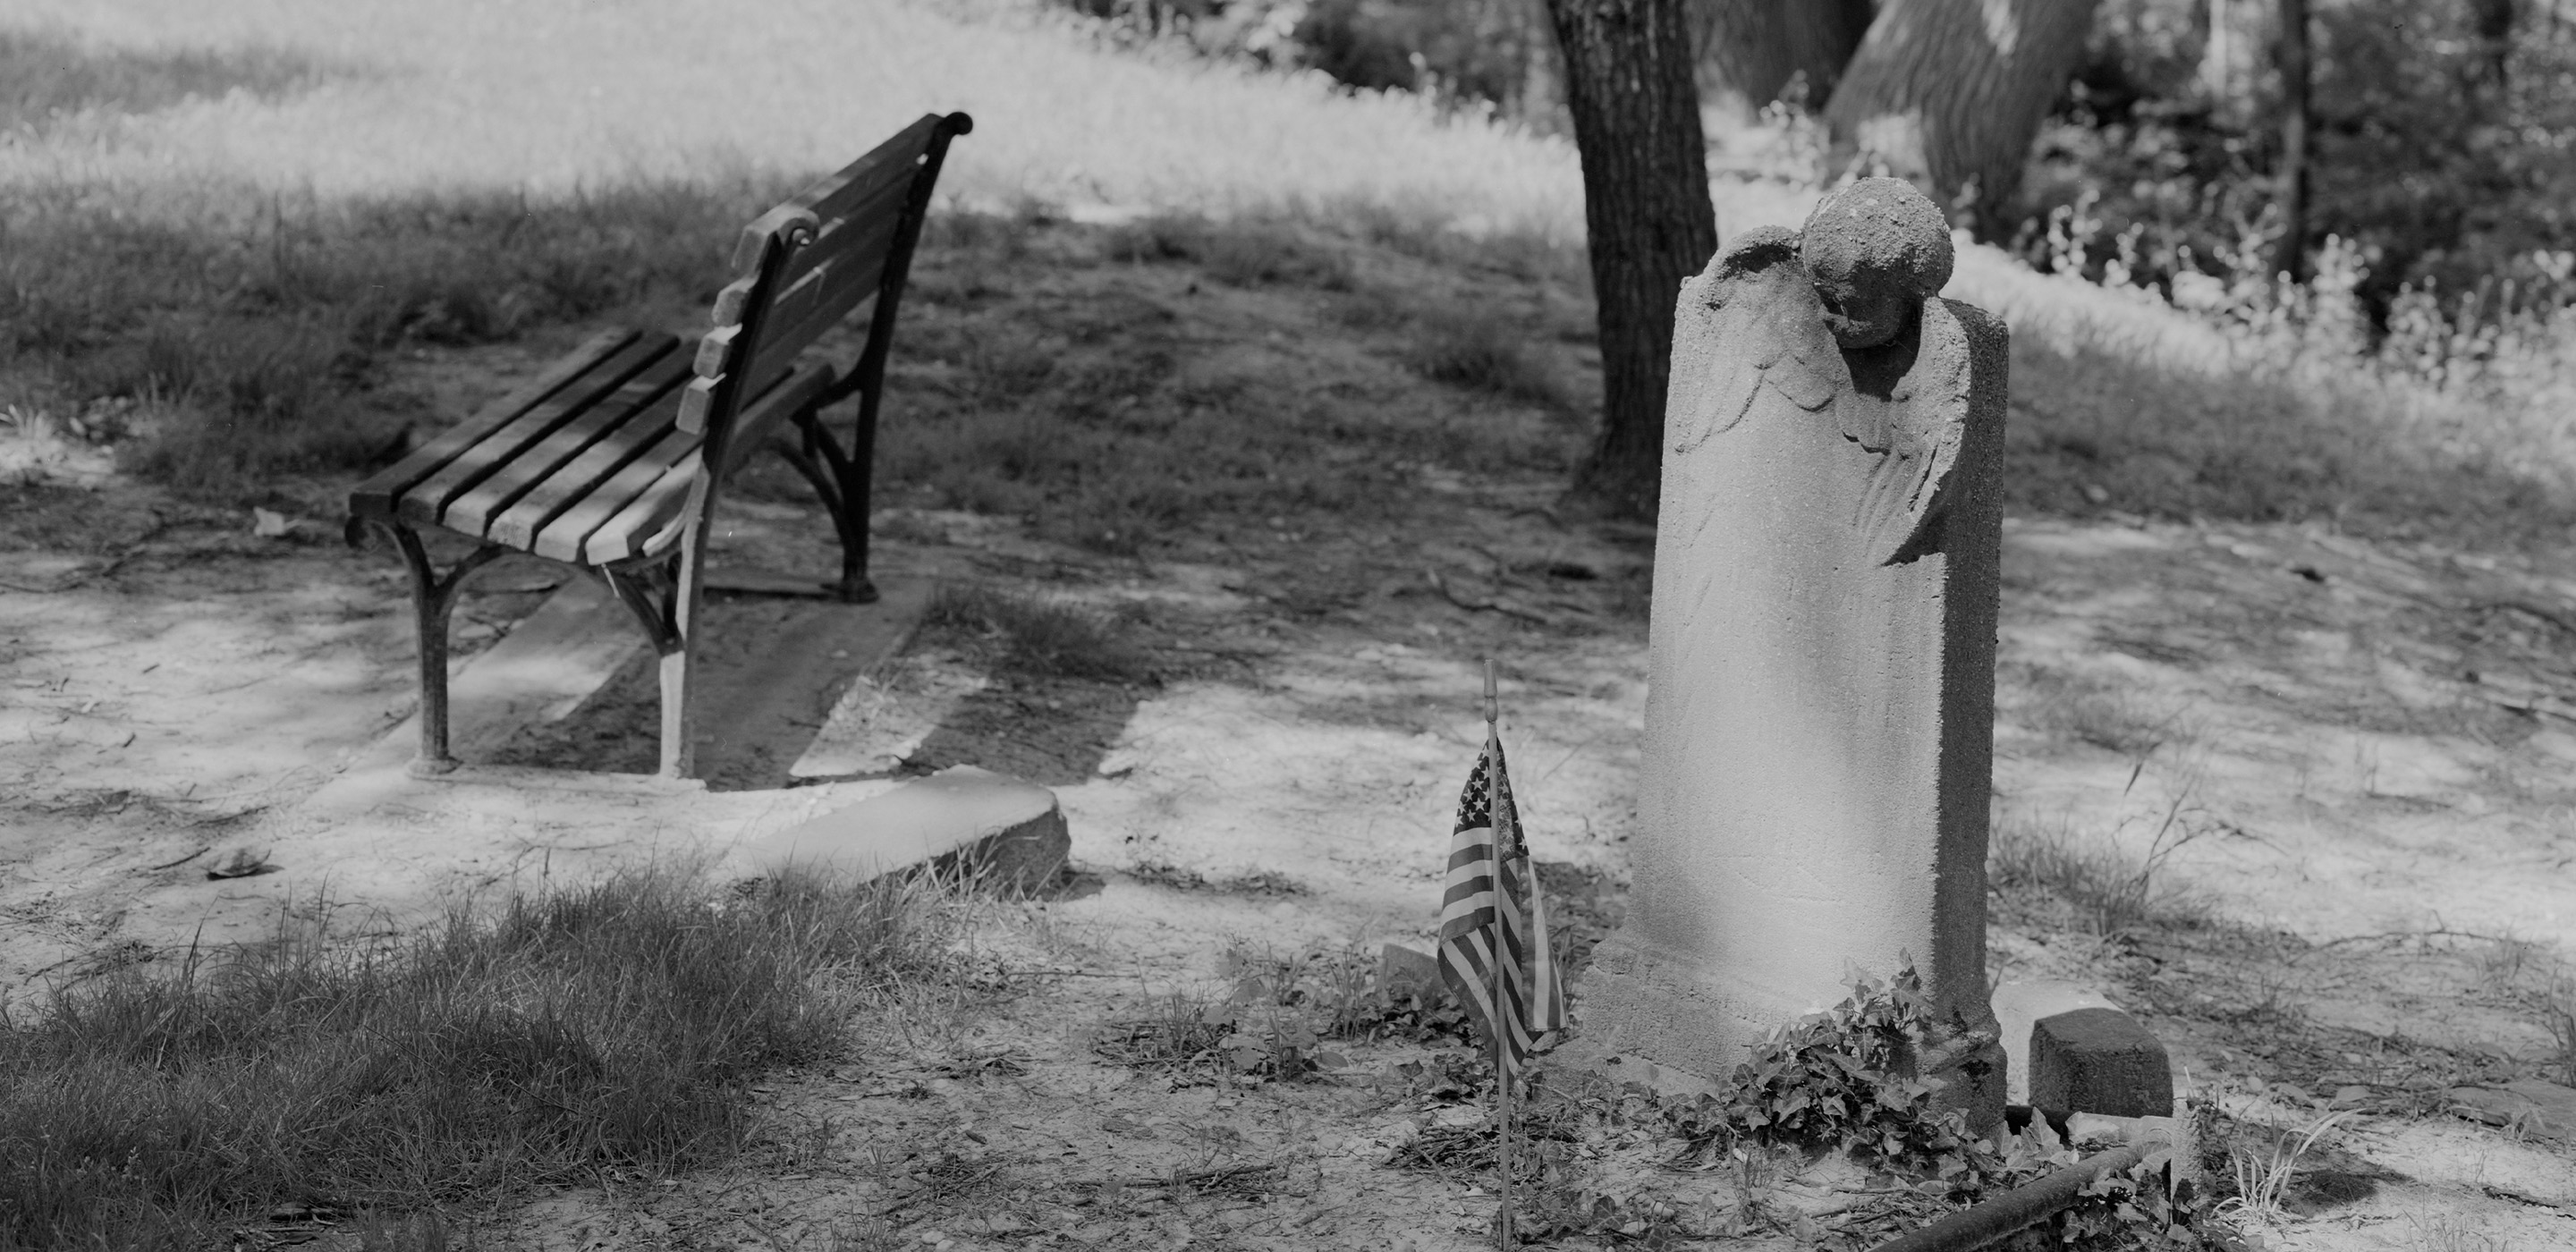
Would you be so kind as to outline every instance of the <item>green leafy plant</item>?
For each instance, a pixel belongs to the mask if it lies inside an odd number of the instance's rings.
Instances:
[[[1309,963],[1306,957],[1283,961],[1228,951],[1221,971],[1235,981],[1227,1000],[1207,1014],[1210,1024],[1229,1029],[1217,1045],[1238,1073],[1292,1080],[1325,1070],[1347,1067],[1348,1059],[1322,1046],[1340,1015],[1329,1011],[1303,984]]]
[[[1832,1008],[1777,1029],[1734,1074],[1729,1091],[1699,1096],[1669,1111],[1673,1126],[1688,1142],[1690,1155],[1724,1154],[1740,1147],[1792,1147],[1810,1151],[1849,1148],[1866,1161],[1972,1188],[1980,1178],[1976,1143],[1959,1112],[1932,1109],[1941,1080],[1914,1075],[1914,1058],[1930,1040],[1935,1011],[1911,962],[1884,983],[1864,973],[1854,975],[1851,996]]]
[[[1616,1192],[1602,1188],[1588,1172],[1542,1151],[1542,1173],[1526,1204],[1517,1206],[1515,1233],[1521,1240],[1542,1242],[1585,1236],[1615,1246],[1631,1246],[1655,1249],[1678,1246],[1691,1236],[1677,1207],[1644,1192]]]
[[[1750,1183],[1767,1151],[1848,1152],[1862,1162],[1915,1182],[1890,1191],[1884,1202],[1923,1220],[1939,1211],[1940,1202],[1969,1203],[2076,1163],[2077,1154],[2031,1130],[1996,1144],[1971,1135],[1961,1111],[1934,1107],[1941,1081],[1913,1072],[1939,1021],[1911,961],[1884,983],[1862,972],[1853,976],[1851,995],[1834,1007],[1776,1030],[1735,1073],[1728,1090],[1661,1107],[1667,1126],[1685,1142],[1681,1159],[1705,1167],[1733,1158]],[[2224,1235],[2208,1221],[2207,1195],[2174,1170],[2171,1152],[2159,1151],[2131,1169],[2099,1177],[2055,1222],[2060,1243],[2069,1248],[2192,1248],[2227,1244]]]
[[[1115,1022],[1095,1047],[1102,1056],[1133,1067],[1185,1070],[1203,1066],[1217,1074],[1291,1081],[1349,1065],[1348,1058],[1326,1046],[1329,1040],[1371,1037],[1388,1023],[1383,1001],[1365,965],[1354,952],[1300,954],[1286,958],[1234,948],[1223,953],[1219,973],[1231,981],[1226,997],[1216,1002],[1176,993],[1162,1002],[1152,1016]]]

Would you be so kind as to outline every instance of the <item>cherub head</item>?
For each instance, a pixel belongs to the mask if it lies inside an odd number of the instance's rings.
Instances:
[[[1952,272],[1953,251],[1947,224],[1939,209],[1908,181],[1884,177],[1861,179],[1826,196],[1811,213],[1801,234],[1800,256],[1813,277],[1826,309],[1826,321],[1838,345],[1847,350],[1881,346],[1895,337],[1921,302],[1945,286]]]

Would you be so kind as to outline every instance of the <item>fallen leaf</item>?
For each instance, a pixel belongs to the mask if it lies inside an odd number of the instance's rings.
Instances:
[[[208,879],[222,879],[252,876],[276,871],[277,867],[267,861],[267,849],[258,847],[243,847],[232,850],[206,871]]]

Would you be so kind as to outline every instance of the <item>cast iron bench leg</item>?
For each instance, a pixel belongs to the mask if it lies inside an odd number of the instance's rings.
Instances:
[[[486,543],[461,560],[442,578],[436,572],[415,529],[400,522],[371,517],[363,522],[387,533],[396,543],[412,583],[420,669],[420,751],[413,768],[418,773],[435,774],[453,771],[458,763],[449,752],[448,667],[448,625],[465,577],[511,549]],[[352,521],[349,538],[358,538],[358,522]]]
[[[870,459],[870,448],[864,438],[854,461],[821,426],[818,412],[809,408],[794,419],[800,436],[794,442],[781,437],[773,445],[809,483],[832,519],[842,551],[842,577],[835,589],[843,603],[873,603],[879,596],[868,575],[869,465],[859,463]]]
[[[841,506],[834,517],[841,526],[843,572],[840,590],[844,603],[870,603],[878,600],[878,592],[869,577],[868,558],[870,512],[872,505],[873,448],[877,421],[873,396],[862,396],[858,428],[848,456],[836,467],[840,478],[838,496]]]
[[[598,567],[598,572],[647,633],[659,659],[659,680],[662,702],[660,775],[667,778],[693,777],[694,759],[691,676],[695,627],[699,609],[703,552],[697,525],[692,523],[679,552],[659,560],[631,565]]]

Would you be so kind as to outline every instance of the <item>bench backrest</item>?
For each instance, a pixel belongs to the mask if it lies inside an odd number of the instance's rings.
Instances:
[[[820,335],[873,300],[865,345],[856,364],[817,403],[831,404],[855,392],[861,397],[860,440],[872,442],[886,354],[910,259],[950,140],[971,130],[973,121],[964,113],[924,116],[849,166],[808,186],[746,226],[733,256],[736,279],[719,292],[712,315],[717,327],[702,340],[677,420],[682,430],[703,435],[705,464],[727,472],[756,446],[758,432],[733,430],[733,418],[782,375]]]

